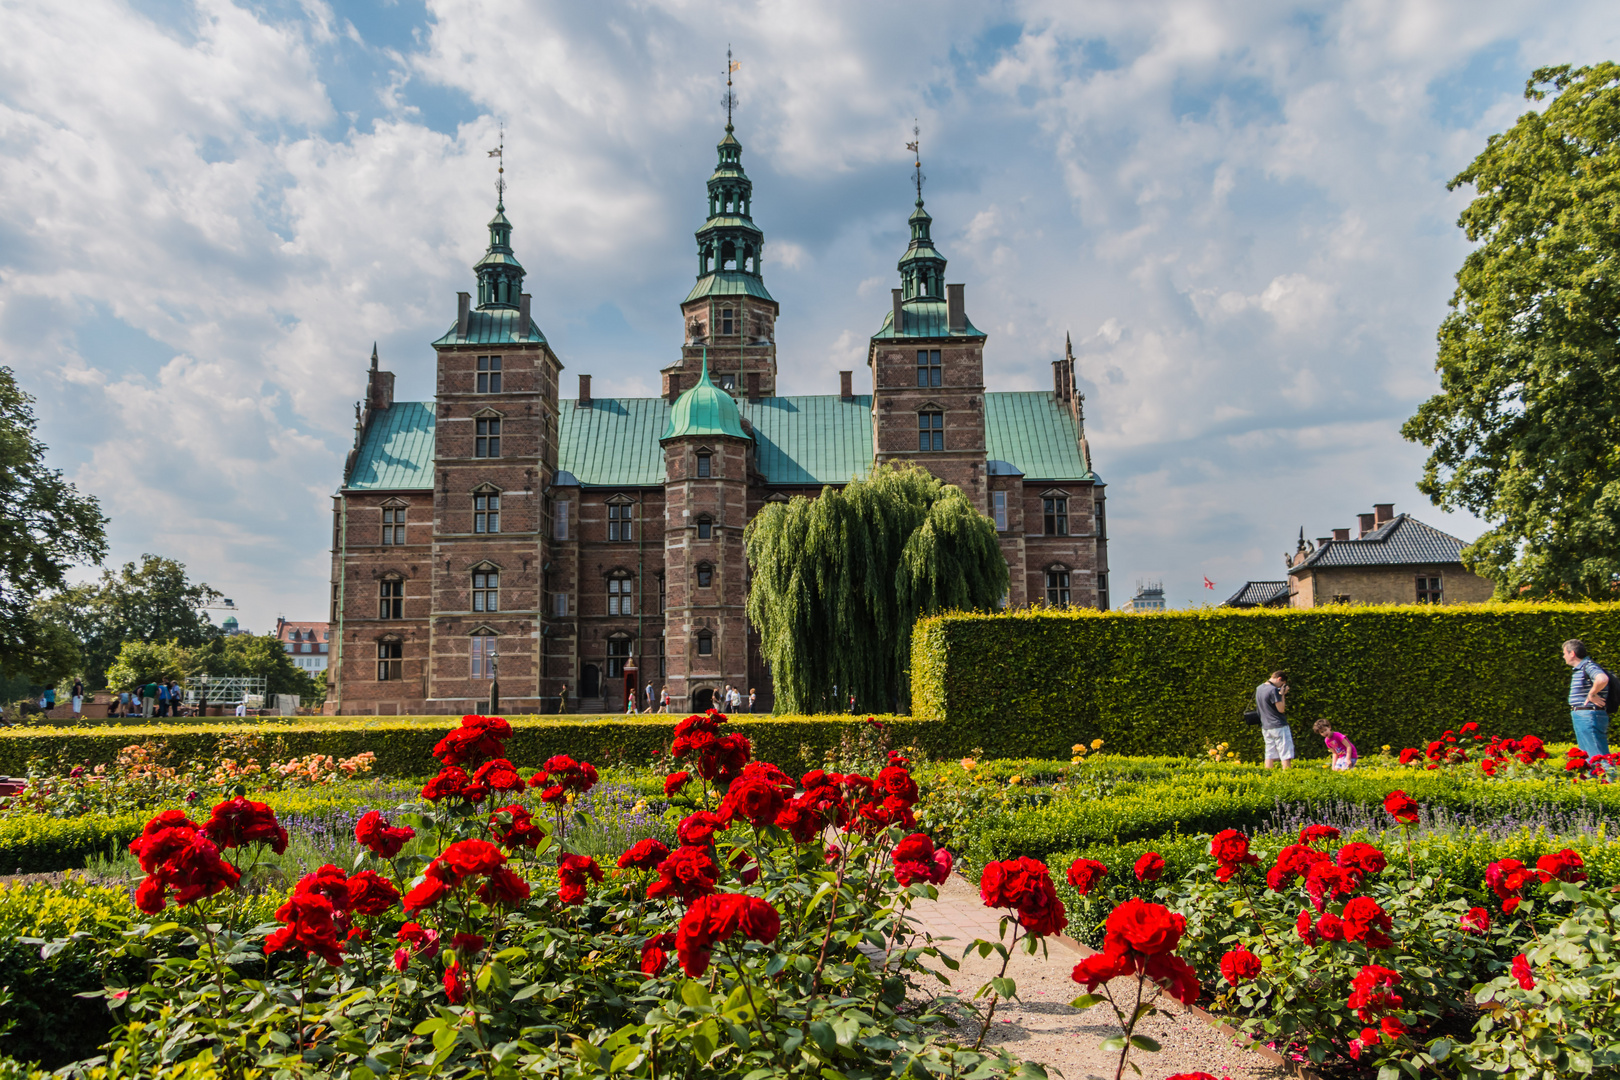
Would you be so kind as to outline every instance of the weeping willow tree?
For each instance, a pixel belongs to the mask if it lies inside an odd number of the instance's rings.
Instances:
[[[912,628],[918,617],[946,610],[991,609],[1008,590],[1008,570],[991,520],[978,512],[959,488],[944,483],[921,468],[880,466],[867,479],[854,481],[841,490],[826,487],[818,498],[799,497],[769,505],[748,525],[744,538],[752,575],[746,613],[761,637],[763,656],[771,666],[777,712],[837,711],[852,691],[862,707],[875,711],[909,704],[908,668]]]

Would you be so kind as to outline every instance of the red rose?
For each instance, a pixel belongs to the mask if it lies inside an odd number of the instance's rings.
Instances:
[[[707,847],[683,847],[675,850],[657,867],[660,879],[649,886],[647,893],[648,899],[658,899],[668,896],[675,896],[689,902],[716,890],[719,873],[719,868]]]
[[[774,824],[788,833],[796,844],[805,844],[815,839],[822,832],[823,824],[819,815],[809,808],[801,798],[796,798],[785,805],[776,818]]]
[[[1165,1079],[1167,1080],[1217,1080],[1213,1075],[1205,1072],[1190,1072],[1173,1074]]]
[[[342,965],[342,953],[335,920],[336,912],[331,901],[325,896],[313,891],[300,893],[295,891],[276,912],[276,918],[284,924],[283,928],[272,933],[265,939],[264,950],[267,956],[286,949],[320,956],[333,966]]]
[[[532,850],[537,849],[548,838],[545,829],[534,821],[531,813],[518,803],[496,811],[489,819],[492,834],[501,845],[512,851],[521,846]]]
[[[1511,964],[1511,973],[1523,990],[1528,991],[1534,990],[1537,985],[1531,966],[1524,953],[1517,954]]]
[[[487,874],[506,862],[505,855],[493,844],[479,839],[467,839],[454,842],[434,861],[451,871],[456,883],[475,875]]]
[[[436,776],[429,780],[422,790],[421,794],[423,798],[431,802],[436,802],[445,798],[461,796],[470,780],[465,771],[454,765],[445,765]]]
[[[1210,852],[1218,862],[1217,877],[1220,882],[1226,883],[1248,866],[1258,865],[1258,857],[1250,853],[1248,837],[1237,830],[1227,829],[1216,834],[1212,839]]]
[[[1299,843],[1308,845],[1320,842],[1330,842],[1339,839],[1341,834],[1339,829],[1331,826],[1317,824],[1304,827],[1299,834]]]
[[[272,809],[267,804],[238,797],[222,802],[214,807],[209,821],[201,827],[201,831],[220,848],[235,848],[251,843],[265,843],[278,855],[284,853],[288,842],[288,834],[279,825]]]
[[[745,774],[732,782],[720,807],[720,815],[728,819],[743,818],[756,827],[762,827],[773,824],[786,803],[780,788],[762,776]]]
[[[667,775],[664,786],[664,794],[671,797],[680,792],[691,779],[691,773],[684,771],[680,771]]]
[[[1416,761],[1422,756],[1421,751],[1414,748],[1410,748],[1401,750],[1398,760],[1401,765],[1409,765]]]
[[[1107,872],[1106,866],[1099,861],[1078,857],[1070,866],[1066,873],[1066,879],[1081,897],[1087,896]]]
[[[780,916],[768,902],[760,898],[738,894],[716,894],[702,897],[695,901],[682,919],[677,930],[676,948],[683,969],[690,977],[700,977],[706,972],[713,947],[739,932],[746,938],[768,944],[775,940],[780,930]]]
[[[1032,885],[1019,908],[1019,922],[1031,936],[1040,937],[1060,933],[1067,925],[1066,912],[1043,865],[1041,876]]]
[[[458,1005],[465,1002],[467,995],[466,983],[463,978],[463,969],[459,960],[446,967],[443,978],[443,985],[449,1004]]]
[[[1114,951],[1127,950],[1146,956],[1160,955],[1175,951],[1185,926],[1185,920],[1173,915],[1165,906],[1132,897],[1114,909],[1105,923],[1105,948]]]
[[[1365,874],[1379,874],[1385,869],[1387,862],[1384,853],[1372,845],[1361,842],[1351,842],[1340,849],[1337,856],[1337,865],[1342,868],[1353,869]]]
[[[904,767],[897,765],[890,765],[879,772],[876,778],[877,789],[886,797],[894,797],[908,803],[915,803],[919,797],[918,787],[909,773]]]
[[[709,846],[716,831],[729,829],[729,819],[715,812],[699,810],[684,819],[677,825],[677,838],[682,846]]]
[[[502,905],[513,906],[528,898],[531,894],[530,885],[507,867],[503,866],[490,871],[486,882],[478,889],[476,894],[481,901],[490,906]]]
[[[1334,896],[1351,894],[1359,887],[1360,877],[1357,871],[1340,867],[1324,860],[1312,866],[1306,878],[1306,889],[1317,911],[1323,911],[1329,899]]]
[[[510,761],[504,758],[497,758],[483,764],[471,777],[471,782],[494,791],[504,791],[523,790],[524,782]]]
[[[1587,881],[1588,877],[1584,870],[1584,863],[1580,855],[1572,849],[1567,848],[1557,853],[1540,857],[1537,861],[1537,869],[1551,878],[1568,883],[1575,883]]]
[[[368,916],[379,916],[393,909],[400,901],[400,895],[394,885],[385,878],[369,870],[363,870],[350,877],[346,884],[346,907],[355,913]]]
[[[670,849],[662,841],[652,838],[646,838],[639,841],[621,855],[616,864],[620,869],[653,870],[670,854]]]
[[[1364,942],[1369,948],[1386,949],[1392,947],[1392,941],[1387,935],[1392,928],[1392,919],[1374,899],[1362,896],[1351,899],[1344,907],[1342,916],[1348,940]]]
[[[512,729],[504,719],[498,717],[464,716],[460,727],[445,735],[435,747],[432,753],[446,766],[456,766],[502,756],[504,742],[511,737]]]
[[[397,971],[405,971],[411,957],[430,953],[437,949],[440,934],[436,930],[425,928],[413,922],[407,922],[402,925],[395,938],[403,946],[394,953],[394,965]]]
[[[576,904],[585,898],[587,880],[598,882],[603,880],[604,875],[593,858],[572,854],[566,854],[561,857],[559,868],[559,898],[566,904]]]
[[[1314,848],[1302,843],[1286,846],[1279,851],[1276,864],[1267,872],[1268,889],[1280,893],[1298,878],[1307,876],[1314,865],[1328,861],[1328,857]]]
[[[423,881],[411,888],[404,897],[402,904],[405,914],[409,915],[433,906],[450,893],[452,887],[450,883],[430,873],[424,877]]]
[[[1144,973],[1160,985],[1175,999],[1186,1005],[1193,1005],[1200,997],[1201,987],[1195,971],[1184,959],[1173,955],[1156,955],[1148,958],[1144,965]]]
[[[1259,976],[1262,969],[1261,960],[1247,949],[1241,947],[1225,954],[1220,961],[1220,969],[1222,976],[1229,985],[1238,986]]]
[[[661,973],[667,963],[669,950],[675,947],[676,933],[666,932],[649,937],[643,945],[641,953],[640,970],[648,977],[654,977]]]
[[[380,812],[373,810],[364,815],[356,824],[355,833],[357,841],[381,858],[392,859],[397,855],[404,845],[415,837],[415,830],[409,827],[392,827]]]
[[[1418,823],[1420,806],[1403,791],[1397,790],[1388,794],[1384,801],[1384,809],[1399,823],[1407,825]]]
[[[698,772],[702,777],[712,783],[727,785],[739,776],[751,758],[751,742],[744,736],[733,733],[716,738],[703,747],[699,754]]]
[[[1491,924],[1489,915],[1484,908],[1474,907],[1460,917],[1460,922],[1463,929],[1470,934],[1482,935],[1488,932]]]
[[[1315,925],[1315,936],[1323,942],[1336,942],[1345,940],[1347,931],[1343,919],[1331,913],[1321,914]]]
[[[1309,947],[1315,947],[1318,943],[1318,939],[1314,931],[1314,925],[1309,911],[1301,911],[1296,921],[1296,932],[1300,939]]]
[[[1080,962],[1074,967],[1071,977],[1077,983],[1083,985],[1088,993],[1092,993],[1101,985],[1115,978],[1136,973],[1139,969],[1139,961],[1124,952],[1103,952],[1093,954]]]
[[[1393,970],[1375,965],[1365,965],[1352,981],[1352,992],[1347,1002],[1348,1007],[1364,1022],[1370,1023],[1382,1014],[1394,1011],[1404,1002],[1401,996],[1393,992],[1393,987],[1401,984],[1401,976]]]
[[[1165,869],[1165,861],[1158,853],[1150,851],[1140,856],[1134,865],[1133,870],[1138,880],[1142,882],[1155,882],[1160,880]]]

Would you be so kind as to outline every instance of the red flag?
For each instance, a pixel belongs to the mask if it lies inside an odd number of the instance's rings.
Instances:
[[[1215,589],[1216,584],[1210,580],[1206,575],[1203,579],[1204,587],[1211,590]]]

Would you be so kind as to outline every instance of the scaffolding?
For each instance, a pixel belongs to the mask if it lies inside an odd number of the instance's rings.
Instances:
[[[184,700],[187,705],[196,705],[205,693],[208,705],[228,705],[245,704],[253,708],[263,707],[267,691],[267,678],[263,676],[213,677],[205,674],[191,679],[191,684],[185,691]]]

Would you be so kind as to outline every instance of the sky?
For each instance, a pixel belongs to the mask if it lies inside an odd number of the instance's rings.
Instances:
[[[1248,579],[1281,579],[1283,553],[1385,502],[1469,540],[1483,525],[1433,508],[1415,489],[1427,451],[1401,440],[1399,426],[1436,387],[1434,338],[1468,245],[1455,222],[1470,193],[1446,182],[1526,109],[1524,82],[1537,66],[1614,59],[1620,24],[1610,0],[1358,0],[1306,3],[1121,0],[882,4],[837,0],[598,0],[592,3],[465,0],[83,0],[67,6],[0,0],[0,359],[35,397],[48,458],[109,515],[110,563],[163,553],[236,601],[249,630],[327,613],[331,511],[373,341],[405,400],[432,396],[433,351],[487,241],[499,126],[505,125],[507,210],[537,320],[563,361],[565,395],[586,372],[599,396],[649,396],[683,340],[678,304],[690,287],[721,111],[726,46],[738,59],[736,125],[766,242],[764,277],[782,309],[777,331],[782,393],[835,393],[841,368],[866,391],[865,345],[885,314],[913,198],[907,142],[918,125],[935,236],[986,344],[990,390],[1042,389],[1072,333],[1094,466],[1106,483],[1115,603],[1141,580],[1163,580],[1172,607],[1221,601]]]

